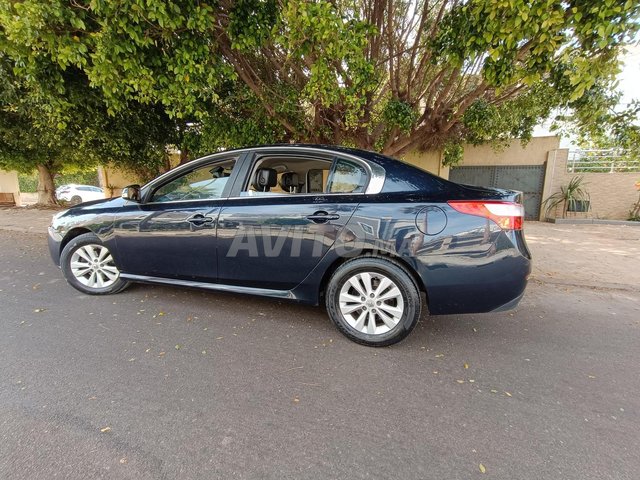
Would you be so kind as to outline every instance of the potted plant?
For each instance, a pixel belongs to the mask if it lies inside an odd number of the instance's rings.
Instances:
[[[566,218],[567,212],[587,212],[590,208],[590,197],[584,186],[584,178],[581,176],[574,176],[566,186],[561,186],[560,191],[553,194],[546,199],[543,203],[546,207],[547,215],[554,209],[562,205],[562,218]]]

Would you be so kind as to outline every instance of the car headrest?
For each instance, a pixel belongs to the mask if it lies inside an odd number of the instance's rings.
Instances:
[[[270,188],[276,186],[277,182],[277,174],[276,170],[269,168],[261,168],[256,171],[254,180],[252,184],[253,188],[258,191],[263,192],[268,192]]]
[[[279,184],[282,189],[287,192],[292,193],[297,193],[300,186],[298,174],[294,172],[284,172],[280,178]]]

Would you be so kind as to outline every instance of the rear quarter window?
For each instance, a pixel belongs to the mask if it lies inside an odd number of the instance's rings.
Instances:
[[[329,193],[360,193],[364,192],[368,181],[368,174],[364,166],[352,161],[341,159],[337,159],[330,180]]]

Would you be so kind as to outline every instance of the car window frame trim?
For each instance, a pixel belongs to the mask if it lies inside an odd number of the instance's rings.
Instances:
[[[227,199],[235,182],[241,166],[240,162],[244,162],[248,152],[241,152],[235,156],[236,152],[219,152],[202,158],[184,165],[185,168],[178,167],[165,173],[142,187],[145,191],[142,197],[141,205],[168,205],[191,202],[209,202],[223,200]],[[236,159],[236,163],[220,197],[204,199],[194,199],[178,200],[167,202],[154,202],[150,200],[153,193],[163,186],[181,176],[189,173],[203,167],[231,160],[234,156]],[[225,153],[229,155],[224,157]],[[214,158],[220,156],[222,158]]]
[[[244,176],[241,184],[237,189],[235,181],[229,199],[262,199],[270,197],[284,197],[293,196],[297,197],[310,196],[360,195],[369,195],[381,193],[386,175],[384,168],[374,163],[350,154],[329,149],[319,149],[311,147],[304,147],[271,146],[251,150],[251,158],[245,157],[245,160],[248,165],[247,172],[243,172]],[[268,155],[276,152],[294,155],[300,151],[331,158],[331,163],[330,172],[332,172],[336,163],[339,158],[352,161],[364,167],[368,175],[368,180],[367,185],[363,192],[348,193],[344,192],[302,193],[292,194],[282,193],[266,196],[240,196],[238,190],[244,188],[250,180],[249,176],[256,162],[262,154]],[[327,181],[327,189],[330,181],[331,174]]]
[[[266,197],[231,196],[239,178],[243,178],[242,183],[246,180],[253,162],[255,156],[262,152],[289,152],[293,153],[301,151],[309,153],[339,156],[343,158],[353,160],[364,165],[369,174],[369,182],[364,192],[351,193],[350,195],[373,195],[381,193],[386,179],[386,172],[383,167],[372,161],[347,153],[338,150],[300,146],[291,147],[287,146],[267,146],[263,147],[240,149],[213,153],[168,171],[144,185],[141,189],[143,193],[141,204],[167,205],[175,203],[194,202],[208,202],[221,200],[244,199],[262,199]],[[187,200],[178,200],[174,202],[151,202],[147,201],[150,194],[156,187],[181,175],[190,167],[197,168],[208,163],[214,164],[218,161],[224,161],[222,157],[226,155],[231,156],[237,155],[236,166],[233,171],[227,185],[231,184],[229,192],[223,191],[223,196],[215,199]],[[344,193],[306,193],[302,194],[294,194],[298,197],[307,196],[344,195]],[[273,196],[288,196],[287,194]]]

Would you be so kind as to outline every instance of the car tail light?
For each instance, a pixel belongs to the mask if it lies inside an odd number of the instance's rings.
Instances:
[[[503,230],[521,230],[523,226],[524,208],[522,205],[514,202],[492,201],[449,201],[448,204],[457,211],[463,213],[487,218],[493,221]]]

